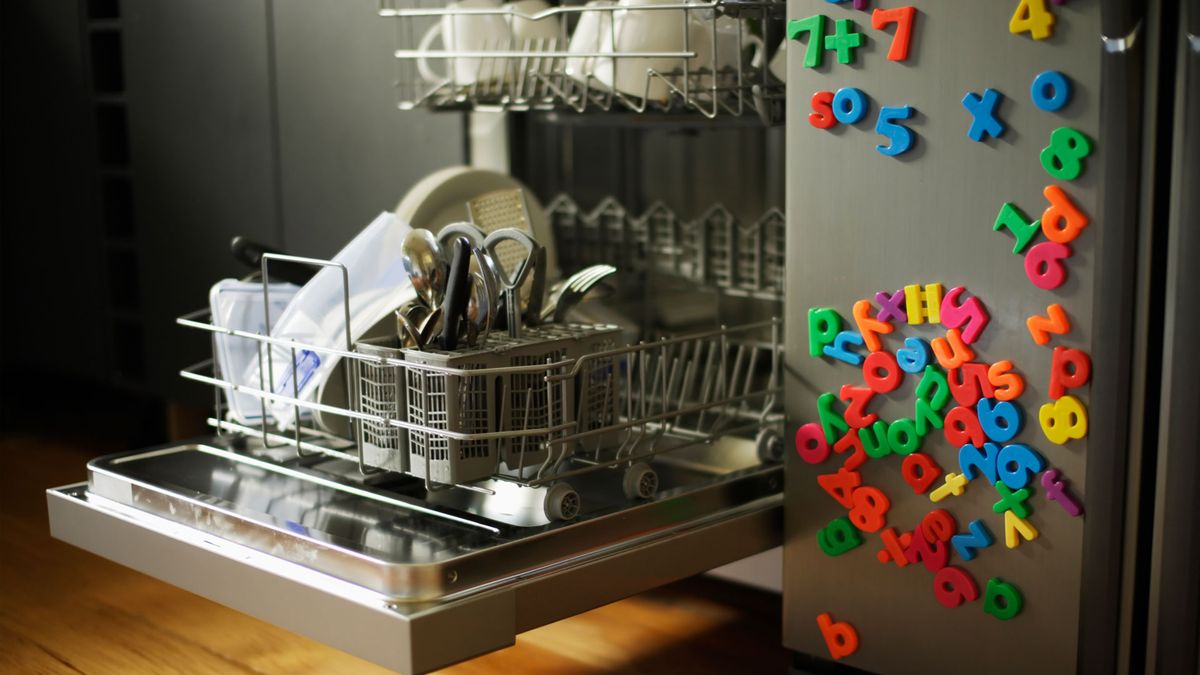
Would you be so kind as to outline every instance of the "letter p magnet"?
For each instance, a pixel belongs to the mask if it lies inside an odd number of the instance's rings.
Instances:
[[[822,358],[824,346],[833,344],[837,334],[841,331],[843,322],[842,317],[832,308],[810,308],[808,312],[809,346],[811,357]]]

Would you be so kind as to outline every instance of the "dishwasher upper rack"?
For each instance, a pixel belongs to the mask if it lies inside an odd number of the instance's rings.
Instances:
[[[381,471],[363,460],[363,424],[393,428],[459,444],[487,444],[495,447],[496,470],[484,472],[487,477],[512,482],[524,487],[541,487],[597,468],[629,466],[658,454],[712,440],[731,433],[751,433],[780,425],[781,323],[779,319],[584,353],[539,363],[493,367],[452,367],[413,358],[428,353],[402,349],[396,358],[352,343],[349,350],[215,326],[202,310],[176,319],[178,324],[210,333],[215,355],[218,339],[255,341],[260,373],[272,371],[274,346],[292,354],[292,376],[283,381],[297,382],[297,355],[309,350],[322,358],[343,358],[350,404],[345,407],[310,400],[238,382],[219,371],[213,358],[180,371],[184,378],[214,386],[214,416],[208,421],[220,433],[258,436],[264,448],[288,446],[299,456],[318,454],[356,462],[364,475]],[[484,431],[412,420],[399,408],[385,415],[364,411],[359,394],[363,369],[392,369],[390,383],[409,382],[415,377],[453,379],[466,384],[516,375],[545,388],[545,414],[538,423],[518,425],[512,420],[529,420],[529,413],[499,415],[499,422]],[[223,391],[248,393],[261,401],[264,411],[274,402],[294,406],[296,420],[302,420],[301,411],[341,416],[351,421],[348,439],[296,422],[288,434],[271,431],[265,413],[257,429],[226,420]],[[498,467],[502,444],[535,445],[540,463],[503,471]],[[264,254],[264,304],[269,307],[268,262],[278,260],[343,269],[338,263],[278,254]],[[598,375],[610,378],[598,388],[614,400],[601,399],[601,409],[611,406],[612,414],[590,424],[583,408],[595,408],[596,398],[578,394],[596,388]],[[469,484],[483,475],[460,482],[438,480],[427,468],[421,475],[429,491],[454,486],[488,493],[487,489]],[[345,310],[349,317],[349,294],[344,292]],[[575,409],[563,402],[579,402]]]
[[[422,107],[441,110],[604,112],[659,113],[697,113],[707,118],[755,114],[767,125],[782,124],[786,86],[767,69],[768,58],[782,42],[785,0],[632,0],[559,6],[528,14],[497,3],[448,6],[446,0],[379,0],[379,15],[395,21],[396,90],[401,111]],[[672,13],[657,26],[677,25],[680,38],[663,50],[620,44],[618,27],[629,18]],[[513,26],[538,26],[544,22],[551,26],[534,30],[542,37],[521,40]],[[459,26],[466,46],[452,48],[444,41],[445,34]],[[587,39],[575,33],[580,24],[588,24]],[[491,18],[486,38],[475,37]],[[429,39],[440,27],[443,40]]]
[[[654,202],[640,215],[633,213],[614,197],[605,197],[591,210],[582,209],[569,195],[561,194],[552,199],[546,208],[555,238],[560,262],[565,268],[578,268],[597,263],[613,264],[624,270],[640,272],[650,269],[680,277],[731,296],[781,302],[784,295],[786,220],[781,209],[771,209],[753,222],[743,222],[721,204],[715,204],[695,219],[683,219],[662,202]]]

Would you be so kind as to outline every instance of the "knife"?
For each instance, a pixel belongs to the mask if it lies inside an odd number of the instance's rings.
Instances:
[[[461,236],[455,239],[451,255],[449,276],[443,306],[442,349],[449,351],[457,348],[460,320],[465,319],[470,295],[470,268],[471,246],[469,239]]]

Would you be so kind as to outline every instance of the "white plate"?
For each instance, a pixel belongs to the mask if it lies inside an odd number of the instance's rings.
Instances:
[[[547,248],[548,279],[557,278],[557,260],[551,225],[543,207],[527,186],[507,174],[464,166],[441,169],[420,181],[402,198],[395,210],[397,217],[417,228],[425,228],[436,232],[447,224],[468,221],[466,202],[488,192],[505,189],[521,189],[525,193],[533,237]]]

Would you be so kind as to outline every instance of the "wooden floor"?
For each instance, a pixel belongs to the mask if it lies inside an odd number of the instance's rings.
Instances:
[[[374,665],[211,602],[48,537],[44,488],[83,480],[85,461],[91,456],[122,450],[121,441],[98,441],[93,437],[39,433],[0,434],[0,672],[79,673],[218,673],[257,672],[274,673],[385,672]],[[785,673],[788,657],[780,646],[780,611],[778,597],[706,579],[692,579],[627,599],[519,636],[515,646],[458,665],[443,672],[456,674],[523,673],[671,673]]]

